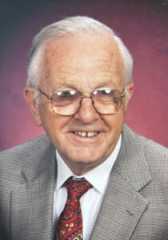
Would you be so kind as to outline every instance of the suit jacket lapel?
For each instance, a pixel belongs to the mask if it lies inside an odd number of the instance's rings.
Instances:
[[[53,232],[53,197],[55,182],[55,149],[51,146],[44,152],[43,150],[43,156],[35,168],[30,168],[26,167],[22,169],[21,174],[21,182],[11,194],[11,225],[12,223],[11,231],[12,239],[25,240],[34,240],[38,239],[45,240],[51,240]],[[35,156],[39,158],[40,160],[39,156]]]
[[[91,239],[93,240],[97,239],[105,240],[109,239],[116,240],[129,240],[137,224],[144,212],[148,206],[148,201],[140,194],[140,190],[151,181],[151,178],[146,161],[145,162],[144,152],[141,145],[140,145],[137,137],[126,127],[125,127],[123,135],[122,147],[117,160],[111,174],[109,182],[103,203],[98,217],[95,226]]]

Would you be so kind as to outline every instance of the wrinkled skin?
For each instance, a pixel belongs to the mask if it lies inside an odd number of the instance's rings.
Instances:
[[[49,102],[45,96],[41,96],[38,107],[33,100],[34,91],[29,88],[25,88],[25,97],[32,111],[38,125],[42,125],[64,160],[74,173],[80,175],[100,164],[109,156],[113,150],[121,133],[124,121],[124,118],[128,103],[132,94],[132,82],[127,87],[127,94],[123,104],[120,110],[117,114],[109,115],[101,115],[97,113],[89,98],[83,99],[80,109],[75,115],[66,117],[55,114],[51,111]],[[45,46],[45,52],[43,62],[43,69],[41,78],[39,84],[44,91],[51,95],[55,89],[62,87],[69,87],[77,89],[88,97],[92,91],[98,87],[110,87],[121,90],[125,87],[124,78],[124,69],[123,62],[116,44],[109,33],[97,34],[90,33],[90,34],[79,33],[72,36],[66,36],[56,40],[54,39],[47,42]],[[89,131],[97,133],[96,136],[90,138],[86,137],[81,137],[73,133],[79,131]]]

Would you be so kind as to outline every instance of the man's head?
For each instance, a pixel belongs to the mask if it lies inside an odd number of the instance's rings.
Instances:
[[[36,122],[44,128],[64,160],[76,174],[81,174],[96,166],[105,160],[113,150],[121,133],[125,114],[129,100],[132,94],[133,85],[132,80],[132,68],[133,62],[129,52],[121,40],[116,36],[112,30],[103,24],[93,19],[86,17],[71,17],[50,25],[45,28],[35,37],[30,57],[27,86],[25,89],[25,97],[30,106]]]

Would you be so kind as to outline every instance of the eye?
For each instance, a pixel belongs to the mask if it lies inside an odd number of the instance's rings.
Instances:
[[[52,96],[52,103],[56,106],[65,106],[70,104],[74,102],[80,98],[80,93],[77,91],[73,89],[59,89],[61,90],[57,90]]]
[[[76,95],[77,93],[77,91],[72,89],[67,89],[63,90],[59,90],[55,92],[56,95],[60,97],[71,97]]]
[[[112,95],[113,90],[111,88],[105,87],[100,88],[96,89],[93,93],[93,95],[98,95],[107,96]]]

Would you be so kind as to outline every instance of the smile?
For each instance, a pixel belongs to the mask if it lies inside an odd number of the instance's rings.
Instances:
[[[100,132],[98,131],[75,131],[72,133],[83,138],[93,138],[97,136]]]

